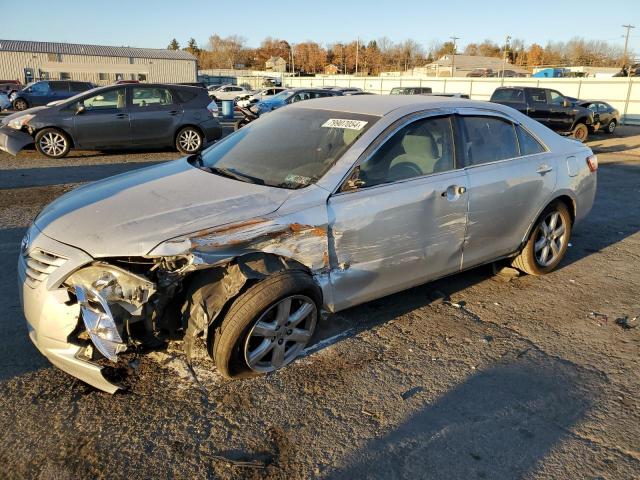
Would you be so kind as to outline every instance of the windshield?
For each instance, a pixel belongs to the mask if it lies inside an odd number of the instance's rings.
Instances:
[[[359,137],[380,118],[374,116],[334,111],[298,108],[285,108],[276,111],[265,117],[251,123],[217,143],[202,153],[199,166],[206,170],[243,181],[290,189],[302,188],[319,180]]]

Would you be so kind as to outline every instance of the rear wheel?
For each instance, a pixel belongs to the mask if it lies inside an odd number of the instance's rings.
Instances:
[[[578,123],[575,127],[572,133],[573,138],[580,141],[580,142],[584,142],[587,140],[588,136],[588,128],[585,124],[581,123]]]
[[[21,98],[19,98],[13,101],[13,109],[17,111],[21,111],[25,110],[30,107],[29,106],[27,101]]]
[[[42,154],[51,158],[61,158],[66,156],[70,149],[70,141],[68,136],[61,131],[53,128],[45,128],[36,134],[35,139],[36,149]]]
[[[290,363],[301,354],[313,335],[317,322],[321,296],[318,288],[309,275],[303,272],[286,272],[276,274],[252,286],[234,301],[216,333],[213,345],[213,356],[220,373],[227,378],[250,376],[274,371]]]
[[[606,132],[609,134],[613,134],[614,133],[617,126],[617,124],[616,120],[612,120],[607,124],[606,128]]]
[[[565,204],[561,202],[556,202],[547,207],[538,219],[524,248],[518,257],[513,260],[512,266],[528,274],[535,275],[544,275],[554,270],[565,255],[571,232],[571,216]]]
[[[202,148],[204,141],[203,135],[198,129],[189,126],[181,129],[176,136],[175,146],[178,151],[184,154],[193,154],[198,152]]]

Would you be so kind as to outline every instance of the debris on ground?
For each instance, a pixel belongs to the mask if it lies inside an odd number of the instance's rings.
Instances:
[[[455,308],[462,309],[466,304],[466,302],[465,301],[455,302],[447,300],[443,301],[444,304],[451,306]]]
[[[418,386],[410,389],[402,393],[401,396],[403,400],[407,400],[412,397],[424,391],[424,387],[420,386]]]
[[[588,318],[596,320],[599,318],[601,318],[606,324],[608,321],[608,315],[606,314],[601,313],[593,311],[591,311],[587,316],[589,317]]]
[[[638,317],[634,317],[634,318],[630,320],[628,316],[629,315],[625,315],[621,317],[620,317],[615,320],[615,323],[620,326],[624,329],[632,329],[637,327],[638,325]]]

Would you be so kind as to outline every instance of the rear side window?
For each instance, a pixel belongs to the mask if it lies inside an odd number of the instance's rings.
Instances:
[[[545,148],[528,132],[525,129],[518,125],[516,128],[517,132],[521,156],[532,155],[544,152]]]
[[[497,89],[494,93],[491,99],[492,101],[513,102],[524,102],[524,92],[519,89]]]
[[[186,103],[191,101],[197,97],[198,96],[198,92],[190,91],[192,90],[186,90],[178,89],[180,90],[175,90],[175,93],[180,103]]]
[[[163,88],[140,88],[134,87],[132,90],[132,106],[138,108],[146,108],[170,105],[174,102],[170,90]]]
[[[462,119],[466,135],[465,144],[465,149],[467,165],[477,165],[510,158],[519,157],[519,152],[514,125],[510,122],[496,117],[474,116],[464,116]]]

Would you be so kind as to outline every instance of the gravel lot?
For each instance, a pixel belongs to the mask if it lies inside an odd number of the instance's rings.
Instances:
[[[623,479],[640,478],[640,376],[638,372],[640,328],[623,329],[615,319],[640,316],[640,129],[624,128],[615,137],[595,136],[590,143],[600,157],[598,196],[592,214],[573,234],[572,245],[560,269],[545,278],[493,276],[491,267],[479,268],[345,311],[326,319],[319,337],[326,339],[289,367],[270,376],[228,383],[220,380],[208,359],[199,356],[193,374],[187,369],[178,344],[138,359],[131,391],[111,396],[91,388],[49,365],[29,342],[16,290],[16,263],[20,241],[30,220],[52,199],[81,183],[178,156],[175,152],[77,152],[62,161],[45,160],[34,152],[24,152],[15,158],[0,153],[0,323],[5,333],[0,339],[0,477],[51,479],[94,478],[298,478]]]

